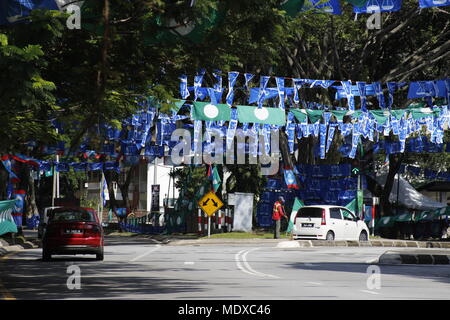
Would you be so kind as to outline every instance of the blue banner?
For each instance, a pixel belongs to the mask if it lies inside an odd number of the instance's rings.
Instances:
[[[36,9],[59,10],[59,8],[55,0],[2,0],[0,3],[0,25],[7,24],[11,24],[23,21],[28,16],[32,10]]]
[[[363,13],[384,12],[395,12],[400,10],[402,5],[402,0],[369,0],[366,4],[365,6],[360,7],[354,6],[354,13]]]
[[[420,8],[437,7],[442,6],[446,6],[450,5],[450,0],[419,0],[419,6]]]

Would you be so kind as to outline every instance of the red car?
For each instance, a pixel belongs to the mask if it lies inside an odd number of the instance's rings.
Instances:
[[[95,254],[97,260],[103,260],[104,256],[104,233],[96,211],[89,208],[83,208],[61,207],[53,210],[49,217],[48,223],[43,237],[42,244],[43,249],[42,254],[43,261],[47,261],[51,259],[52,254]]]

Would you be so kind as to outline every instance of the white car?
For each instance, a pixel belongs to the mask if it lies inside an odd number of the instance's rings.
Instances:
[[[294,224],[293,231],[293,235],[294,239],[310,239],[335,240],[345,240],[368,241],[369,230],[365,222],[358,218],[349,210],[343,207],[327,205],[317,205],[313,206],[306,206],[299,209],[296,214],[292,213],[291,220]]]

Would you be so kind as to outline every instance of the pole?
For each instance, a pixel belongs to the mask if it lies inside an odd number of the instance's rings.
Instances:
[[[397,197],[396,204],[397,206],[396,211],[397,216],[399,212],[398,213],[399,207],[399,192],[400,178],[400,174],[398,171],[397,176]]]
[[[208,215],[208,238],[210,238],[210,232],[211,230],[210,231],[211,227],[210,229],[211,221],[211,216]]]

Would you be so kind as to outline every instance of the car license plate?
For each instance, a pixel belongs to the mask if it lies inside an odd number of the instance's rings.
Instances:
[[[83,232],[82,230],[76,229],[77,230],[72,229],[68,229],[64,232],[67,234],[82,234]]]
[[[314,223],[302,223],[302,227],[314,227]]]

